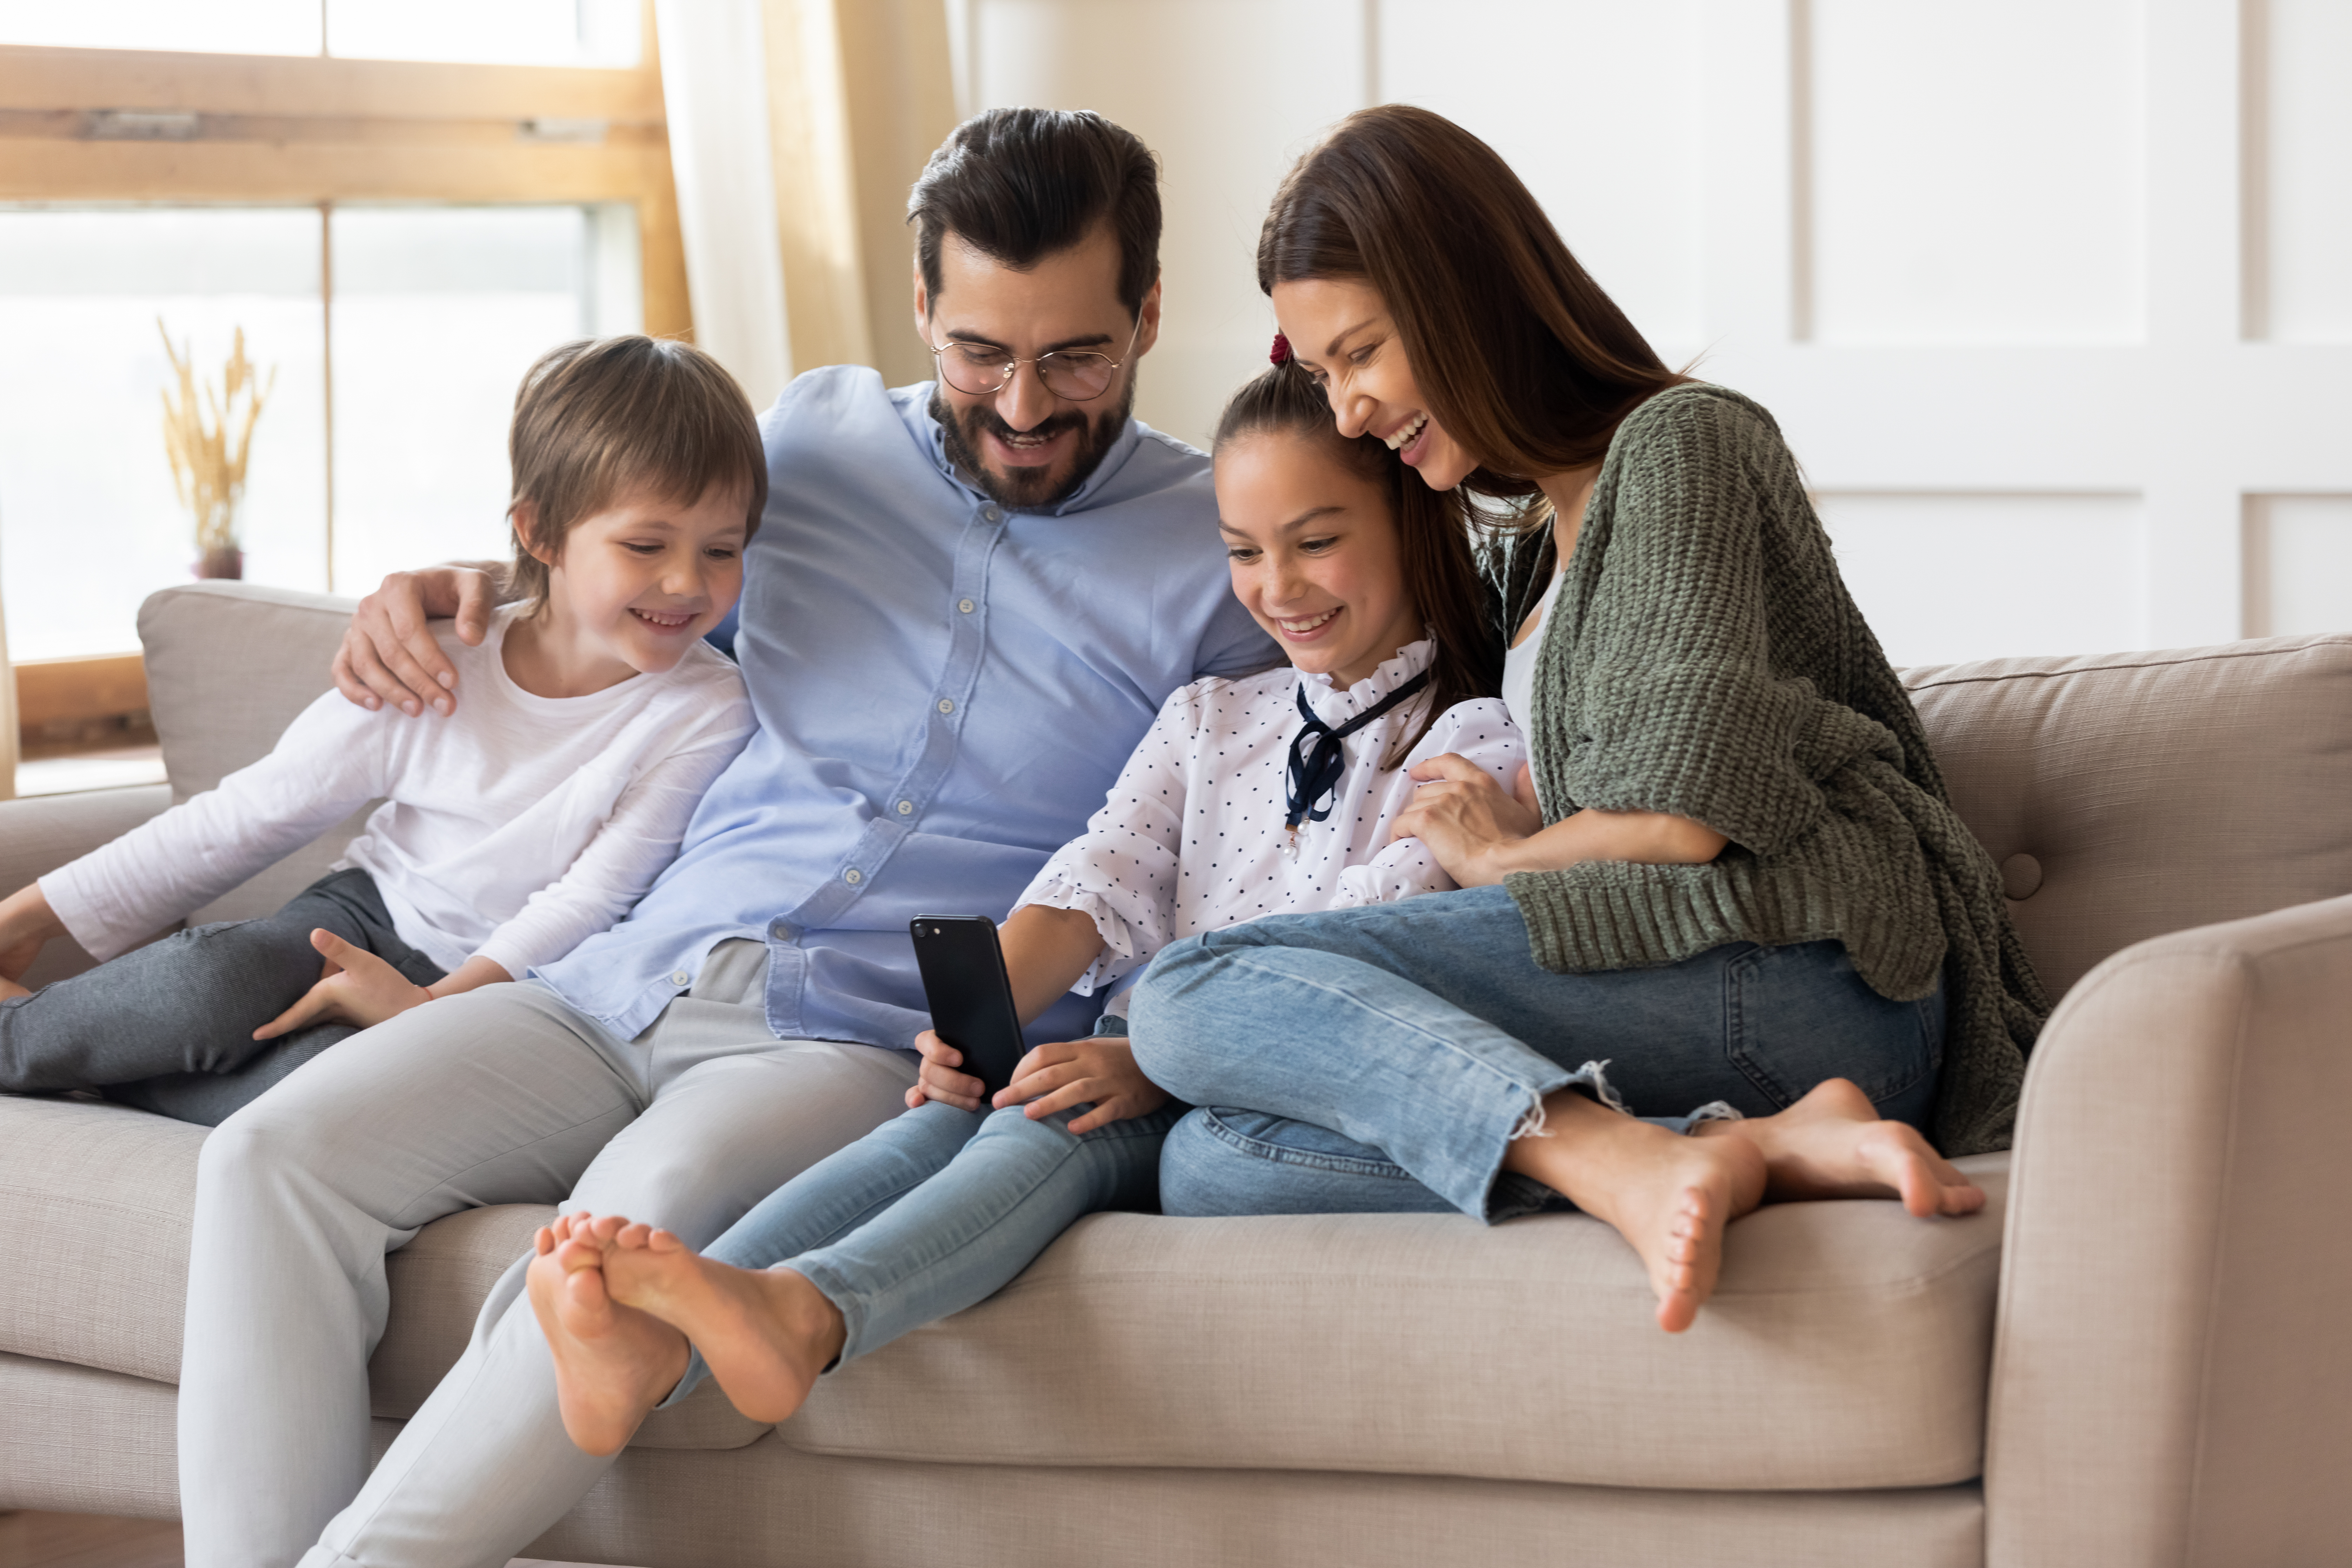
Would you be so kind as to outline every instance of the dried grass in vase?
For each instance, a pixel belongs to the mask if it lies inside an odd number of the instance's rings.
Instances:
[[[275,383],[275,366],[262,382],[246,355],[241,327],[235,331],[233,348],[219,386],[203,384],[201,404],[192,350],[175,348],[160,316],[157,324],[177,377],[176,399],[172,389],[163,391],[163,435],[178,497],[193,516],[199,555],[195,574],[202,578],[240,578],[242,560],[236,531],[236,509],[244,492],[252,433]]]

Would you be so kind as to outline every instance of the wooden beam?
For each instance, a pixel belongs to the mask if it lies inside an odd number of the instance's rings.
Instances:
[[[149,701],[142,656],[135,654],[26,661],[15,664],[17,723],[27,730],[54,722],[118,717],[146,710]]]
[[[252,56],[0,46],[0,107],[33,110],[107,109],[258,115],[312,115],[394,119],[601,119],[614,122],[659,123],[663,117],[658,73],[642,67],[625,69],[409,62],[298,56]]]
[[[666,138],[631,145],[457,144],[67,142],[41,139],[0,140],[0,200],[314,203],[322,200],[406,200],[542,202],[636,201],[669,187],[668,151]]]

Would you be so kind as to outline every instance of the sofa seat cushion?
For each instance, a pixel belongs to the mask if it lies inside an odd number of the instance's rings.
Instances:
[[[68,1100],[0,1096],[0,1351],[177,1384],[196,1160],[207,1130],[122,1107]],[[436,1222],[386,1260],[392,1312],[370,1368],[374,1414],[406,1418],[464,1351],[484,1299],[554,1211],[542,1205],[509,1205],[465,1211]],[[753,1442],[768,1430],[735,1414],[714,1384],[648,1421],[636,1441],[649,1447],[729,1448]]]
[[[1731,1227],[1720,1289],[1687,1334],[1662,1333],[1639,1261],[1612,1230],[1580,1215],[1541,1215],[1489,1228],[1460,1216],[1412,1215],[1186,1219],[1107,1214],[1083,1221],[998,1296],[835,1372],[780,1434],[812,1453],[958,1462],[1395,1472],[1631,1487],[1717,1489],[1896,1488],[1957,1483],[1979,1474],[2008,1157],[1965,1161],[1992,1199],[1984,1214],[1963,1220],[1916,1220],[1887,1202],[1792,1204],[1765,1208]]]

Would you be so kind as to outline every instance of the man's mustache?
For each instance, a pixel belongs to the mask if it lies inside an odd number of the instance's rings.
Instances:
[[[1085,431],[1088,426],[1087,416],[1074,411],[1058,414],[1025,431],[1016,431],[989,406],[975,406],[966,411],[963,422],[969,439],[983,433],[994,434],[1002,437],[1049,438],[1066,430]]]

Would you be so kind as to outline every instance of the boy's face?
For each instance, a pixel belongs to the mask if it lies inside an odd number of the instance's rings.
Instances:
[[[605,509],[579,521],[568,531],[550,566],[549,612],[542,624],[575,639],[583,655],[615,660],[640,673],[662,673],[675,667],[693,644],[714,628],[734,605],[742,586],[748,486],[712,487],[688,505],[640,489],[626,490]]]
[[[1020,363],[1000,390],[977,395],[958,389],[944,374],[936,380],[931,411],[942,426],[948,455],[968,479],[1005,507],[1034,509],[1056,505],[1083,485],[1118,438],[1132,410],[1137,361],[1156,342],[1160,291],[1156,282],[1133,315],[1118,300],[1120,249],[1107,225],[1078,244],[1045,257],[1026,272],[1004,266],[948,234],[940,249],[940,289],[929,296],[918,272],[915,299],[916,329],[935,350],[961,343],[1028,361],[1055,351],[1092,352],[1119,363],[1101,393],[1087,399],[1058,395],[1030,362]]]

